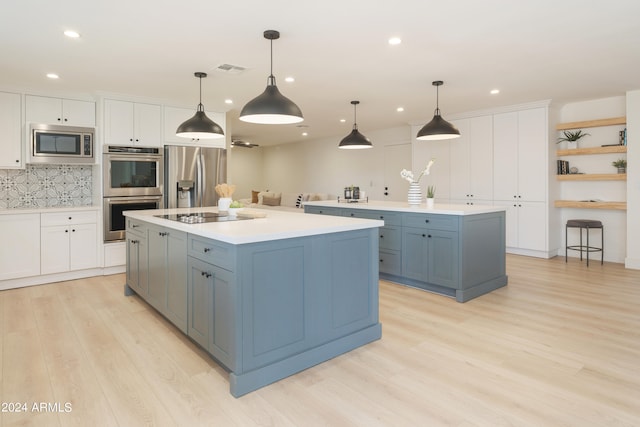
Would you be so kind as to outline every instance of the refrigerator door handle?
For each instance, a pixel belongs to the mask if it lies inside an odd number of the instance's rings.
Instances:
[[[202,157],[198,151],[196,155],[196,188],[195,192],[196,198],[195,203],[197,207],[203,207],[203,200],[205,192],[205,187],[204,178]]]

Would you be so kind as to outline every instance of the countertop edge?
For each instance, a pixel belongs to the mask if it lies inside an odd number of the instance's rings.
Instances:
[[[427,208],[425,203],[419,206],[410,206],[406,203],[401,202],[379,201],[371,201],[363,203],[353,203],[339,202],[335,200],[327,200],[323,201],[313,201],[303,202],[303,206],[317,206],[333,208],[359,209],[366,210],[391,211],[395,212],[429,214],[454,215],[462,216],[473,215],[506,211],[506,207],[500,206],[478,205],[450,204],[442,204],[436,203],[434,208]]]

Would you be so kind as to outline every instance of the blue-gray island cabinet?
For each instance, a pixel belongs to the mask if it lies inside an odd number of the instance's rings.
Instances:
[[[434,208],[410,207],[405,203],[380,201],[365,203],[339,203],[335,201],[305,202],[305,213],[384,220],[384,225],[379,232],[379,266],[380,278],[453,297],[459,302],[464,302],[506,285],[508,281],[505,263],[506,252],[505,239],[505,210],[501,207],[469,205],[438,205]]]
[[[270,211],[266,218],[206,224],[186,224],[154,216],[186,210],[127,211],[127,281],[124,294],[138,294],[204,349],[229,372],[231,394],[237,397],[378,339],[382,336],[378,313],[378,228],[383,221],[344,218],[326,218],[319,221],[308,215]]]

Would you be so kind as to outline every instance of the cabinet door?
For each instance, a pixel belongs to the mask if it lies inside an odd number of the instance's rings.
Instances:
[[[97,257],[97,225],[95,224],[78,224],[69,226],[70,231],[70,245],[69,249],[70,255],[70,262],[69,266],[70,270],[76,270],[94,268],[98,266]]]
[[[528,249],[532,250],[545,251],[547,246],[546,238],[547,234],[546,229],[547,220],[546,215],[546,203],[540,202],[523,202],[518,204],[518,247],[522,249]]]
[[[139,278],[139,249],[137,236],[127,233],[126,246],[126,261],[127,285],[131,288],[137,291],[140,289]]]
[[[494,148],[493,173],[494,197],[495,200],[517,200],[518,190],[518,112],[510,112],[509,113],[495,114],[493,117]]]
[[[469,127],[470,139],[468,155],[469,159],[469,190],[472,200],[491,200],[493,197],[493,116],[482,116],[469,119]]]
[[[179,329],[186,333],[187,329],[187,297],[188,293],[187,286],[187,234],[182,232],[170,229],[167,238],[167,256],[166,263],[168,271],[166,276],[167,280],[166,315]]]
[[[69,243],[70,241],[70,226],[61,226],[43,227],[41,231],[41,274],[47,274],[56,273],[69,271],[70,261]]]
[[[427,230],[428,252],[428,282],[445,287],[457,288],[458,284],[458,270],[459,260],[457,232],[434,230]]]
[[[148,261],[149,269],[148,302],[152,305],[159,311],[164,314],[164,308],[166,305],[166,288],[167,284],[166,277],[167,270],[166,237],[166,231],[162,228],[149,226],[148,231]]]
[[[95,102],[65,99],[62,100],[62,101],[62,109],[63,123],[69,125],[89,127],[95,127]]]
[[[40,274],[40,250],[41,246],[40,231],[40,214],[35,213],[31,214],[15,214],[0,215],[0,235],[2,236],[4,244],[0,245],[0,280],[12,279],[23,277],[35,276]]]
[[[234,309],[235,305],[234,292],[234,274],[230,272],[214,266],[212,266],[213,275],[211,284],[212,288],[212,324],[210,329],[209,346],[210,353],[229,368],[233,369],[234,353],[234,347],[235,343],[233,339],[234,325]]]
[[[27,123],[61,124],[67,125],[93,127],[95,126],[95,103],[89,101],[85,101],[26,95],[26,119]]]
[[[213,316],[212,307],[212,294],[214,278],[211,265],[196,259],[189,257],[188,262],[188,324],[187,329],[188,335],[201,346],[206,349],[209,349],[210,331]]]
[[[161,109],[160,105],[148,104],[135,103],[134,106],[134,124],[133,128],[134,132],[134,145],[151,146],[155,146],[162,147],[162,141],[161,128],[162,124]]]
[[[146,298],[148,291],[148,247],[146,238],[132,233],[127,233],[127,277],[128,285],[140,295]]]
[[[23,168],[23,154],[21,132],[21,98],[20,94],[0,92],[0,168]]]
[[[26,116],[26,122],[29,123],[56,124],[64,124],[62,112],[62,100],[59,98],[35,96],[27,95],[25,98],[26,108],[25,106]]]
[[[469,148],[471,136],[469,132],[469,119],[462,119],[451,122],[460,130],[461,136],[452,142],[450,148],[451,157],[450,158],[450,199],[465,200],[469,197],[470,193],[469,183],[470,179],[470,166],[471,160],[469,156]],[[440,165],[433,165],[436,167]]]
[[[134,141],[133,129],[134,127],[134,120],[133,103],[124,101],[112,100],[104,100],[105,145],[132,145]]]
[[[545,201],[547,192],[548,148],[546,109],[542,108],[537,108],[518,112],[518,194],[522,200],[531,201]]]
[[[423,229],[404,227],[402,238],[402,275],[411,279],[428,282],[428,264],[427,260],[428,252],[428,245],[427,230]]]

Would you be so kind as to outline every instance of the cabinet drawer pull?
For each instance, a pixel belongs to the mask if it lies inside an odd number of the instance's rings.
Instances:
[[[68,220],[72,220],[72,217],[70,216],[69,215]]]
[[[208,278],[209,278],[213,275],[211,273],[207,272],[203,272],[205,271],[201,272],[201,276]]]
[[[209,248],[205,248],[203,249],[204,253],[207,253],[211,251],[211,249]]]
[[[426,237],[426,235],[424,234],[422,234],[422,237]]]
[[[131,240],[131,242],[130,240],[131,244],[136,244],[140,242],[137,240]]]
[[[75,232],[77,230],[73,229],[72,228],[72,232]]]
[[[382,239],[383,237],[384,239],[384,235],[383,235],[378,236]]]
[[[67,229],[65,229],[65,233],[68,233],[69,230]]]
[[[429,238],[431,238],[433,236],[429,234],[428,237]]]
[[[136,228],[140,226],[136,224],[131,224],[131,228]]]
[[[425,223],[429,223],[429,219],[425,219]]]

